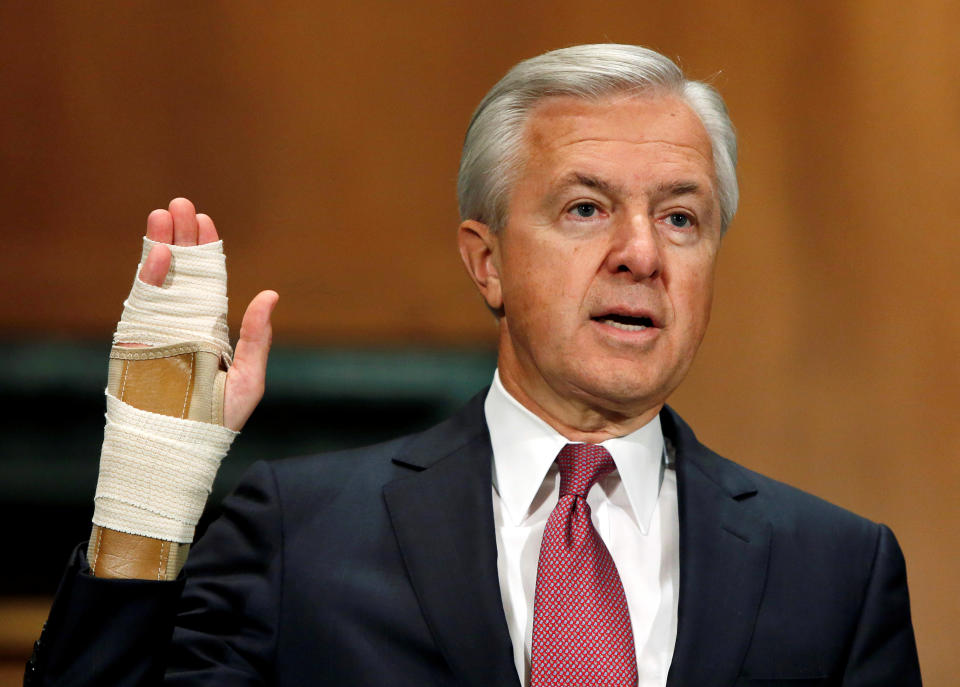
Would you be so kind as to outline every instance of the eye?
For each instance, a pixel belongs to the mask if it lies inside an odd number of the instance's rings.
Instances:
[[[689,229],[692,225],[692,219],[687,214],[678,212],[674,213],[671,213],[667,218],[668,223],[675,228],[682,229]]]
[[[578,218],[587,219],[595,217],[599,211],[595,204],[588,202],[577,203],[570,211]]]

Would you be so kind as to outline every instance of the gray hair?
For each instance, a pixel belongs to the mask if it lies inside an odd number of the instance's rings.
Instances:
[[[729,226],[737,207],[739,194],[736,173],[737,148],[736,135],[723,100],[717,91],[705,83],[686,79],[678,66],[668,58],[652,50],[638,46],[614,44],[577,45],[552,51],[518,63],[488,92],[474,113],[466,134],[458,177],[458,197],[461,220],[473,219],[487,224],[494,231],[501,229],[508,220],[508,196],[519,167],[524,130],[530,111],[543,98],[563,95],[594,99],[613,94],[651,91],[678,96],[700,118],[711,142],[723,231]]]

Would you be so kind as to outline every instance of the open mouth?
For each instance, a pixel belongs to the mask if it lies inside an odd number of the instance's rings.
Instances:
[[[617,314],[606,314],[601,316],[593,317],[593,320],[613,327],[625,331],[641,331],[655,326],[653,321],[650,317],[644,316],[632,316]]]

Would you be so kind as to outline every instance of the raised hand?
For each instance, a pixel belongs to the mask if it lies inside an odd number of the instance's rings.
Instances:
[[[263,396],[266,365],[272,338],[270,317],[279,297],[275,291],[265,290],[254,297],[246,309],[234,353],[233,364],[228,372],[225,388],[224,411],[224,425],[233,430],[241,429]],[[176,198],[170,202],[167,210],[157,209],[150,213],[147,222],[147,238],[159,243],[186,246],[207,244],[220,239],[212,219],[208,215],[196,212],[194,205],[186,198]],[[139,276],[142,281],[157,286],[162,285],[171,264],[171,252],[165,245],[157,245],[152,249],[144,263]]]

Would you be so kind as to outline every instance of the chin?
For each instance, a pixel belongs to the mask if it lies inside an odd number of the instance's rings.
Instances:
[[[651,408],[662,406],[672,389],[662,380],[648,379],[646,375],[618,372],[584,378],[576,385],[587,403],[600,409],[631,417],[639,416]]]

